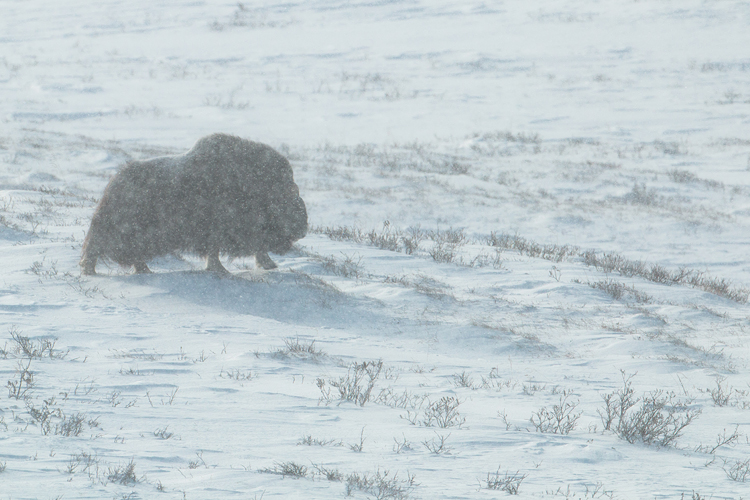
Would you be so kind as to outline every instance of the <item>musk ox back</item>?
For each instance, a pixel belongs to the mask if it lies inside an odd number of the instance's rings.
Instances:
[[[276,267],[266,252],[286,253],[294,242],[305,236],[307,229],[307,213],[287,159],[268,146],[225,134],[213,134],[199,140],[192,149],[183,155],[162,157],[129,163],[111,179],[97,207],[83,245],[81,264],[83,274],[94,274],[98,258],[110,259],[124,266],[135,266],[136,272],[148,272],[147,261],[172,252],[191,252],[207,258],[207,270],[225,271],[219,260],[220,252],[233,257],[255,255],[257,264],[267,269]]]

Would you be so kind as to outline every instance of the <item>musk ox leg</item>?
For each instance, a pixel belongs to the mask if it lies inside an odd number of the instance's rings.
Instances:
[[[147,274],[151,273],[151,271],[148,267],[145,262],[136,262],[134,265],[136,275],[137,274]]]
[[[84,255],[78,264],[81,266],[83,275],[96,275],[96,266],[97,258],[84,254]]]
[[[260,252],[255,254],[256,265],[260,266],[264,269],[268,270],[277,268],[277,266],[269,256],[267,252]]]
[[[79,264],[81,266],[83,275],[96,275],[96,265],[100,253],[94,240],[94,235],[98,219],[94,217],[90,228],[85,237],[82,247],[82,255]]]
[[[229,274],[229,271],[224,268],[220,261],[218,252],[213,252],[206,257],[206,270],[222,274]]]

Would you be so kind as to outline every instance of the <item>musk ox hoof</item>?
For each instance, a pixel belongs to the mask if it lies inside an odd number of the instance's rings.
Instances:
[[[152,272],[148,267],[145,262],[138,262],[134,264],[135,273],[138,274],[151,274]]]
[[[98,258],[109,259],[125,267],[134,265],[137,273],[149,272],[146,263],[153,258],[173,253],[192,253],[208,257],[206,266],[209,271],[227,273],[219,260],[219,254],[237,257],[255,255],[257,264],[264,269],[272,269],[276,267],[267,252],[283,254],[290,250],[294,242],[304,237],[307,231],[307,213],[288,160],[269,146],[224,134],[214,134],[198,140],[192,149],[184,154],[130,162],[115,175],[106,188],[92,218],[91,225],[84,241],[81,260],[82,274],[94,275]]]
[[[256,265],[266,270],[276,269],[278,267],[273,260],[269,257],[268,253],[264,252],[260,252],[255,254]]]

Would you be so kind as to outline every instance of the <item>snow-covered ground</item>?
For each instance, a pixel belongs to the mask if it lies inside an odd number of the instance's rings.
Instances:
[[[750,5],[736,1],[474,1],[146,2],[31,1],[0,3],[0,384],[8,388],[0,396],[0,499],[85,498],[365,498],[392,499],[535,498],[749,498],[750,494],[750,362],[748,309],[750,216]],[[256,270],[252,258],[224,262],[234,275],[223,278],[204,272],[197,256],[167,257],[151,263],[151,276],[101,264],[97,277],[80,277],[80,247],[98,198],[111,175],[127,160],[184,152],[200,137],[219,130],[270,144],[289,158],[309,212],[311,233],[271,271]]]

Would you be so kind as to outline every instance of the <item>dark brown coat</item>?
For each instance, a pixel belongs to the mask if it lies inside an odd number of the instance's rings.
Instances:
[[[276,267],[266,252],[286,253],[294,242],[305,236],[307,229],[307,211],[293,178],[292,168],[286,158],[268,146],[225,134],[213,134],[199,140],[191,150],[184,154],[131,162],[111,179],[97,207],[83,245],[81,264],[83,274],[95,274],[96,259],[106,258],[125,266],[135,266],[137,272],[148,272],[147,262],[155,257],[175,252],[194,253],[207,258],[207,269],[225,272],[218,259],[220,253],[235,257],[255,255],[257,263],[266,268]]]

